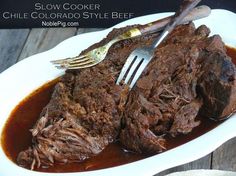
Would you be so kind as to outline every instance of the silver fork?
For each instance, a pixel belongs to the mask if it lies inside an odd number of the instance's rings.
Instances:
[[[164,30],[154,42],[149,46],[138,48],[133,51],[129,56],[126,61],[124,65],[116,82],[119,85],[124,78],[124,84],[129,84],[129,88],[132,89],[132,86],[133,87],[144,70],[153,57],[155,49],[156,48],[158,47],[160,43],[164,40],[169,33],[172,32],[176,25],[180,24],[184,17],[202,0],[187,0],[189,1],[184,1],[184,2],[180,9],[176,12],[171,21],[166,27]]]

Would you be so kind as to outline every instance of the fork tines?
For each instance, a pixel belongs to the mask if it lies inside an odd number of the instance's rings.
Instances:
[[[124,65],[116,82],[116,84],[120,84],[123,79],[124,79],[124,84],[129,84],[129,88],[132,89],[132,88],[142,73],[143,71],[150,61],[152,57],[153,53],[148,51],[147,49],[146,51],[137,49],[131,53],[127,59]]]
[[[59,60],[51,61],[51,63],[53,63],[57,68],[62,69],[76,69],[90,67],[94,65],[95,63],[95,61],[89,57],[86,56],[88,55],[81,55],[81,56],[70,58],[63,59]]]

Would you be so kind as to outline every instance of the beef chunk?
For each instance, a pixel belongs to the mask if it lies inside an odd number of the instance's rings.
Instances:
[[[45,166],[49,166],[56,162],[66,163],[71,162],[80,161],[97,154],[103,150],[109,143],[116,139],[119,131],[120,121],[120,117],[117,111],[116,103],[111,94],[108,94],[107,91],[101,88],[95,91],[92,91],[92,86],[87,86],[89,87],[83,91],[81,87],[81,94],[75,95],[77,92],[77,87],[79,84],[75,86],[76,81],[79,81],[80,78],[68,72],[64,77],[61,82],[58,83],[52,96],[51,100],[42,113],[41,117],[32,130],[34,146],[27,151],[20,153],[18,159],[20,165],[25,165],[27,160],[31,158],[33,168],[35,163],[39,167],[40,165]],[[71,97],[76,96],[77,100]],[[34,159],[32,159],[32,155],[34,155]],[[70,82],[68,85],[66,81]]]
[[[190,24],[178,26],[156,50],[152,61],[144,71],[134,88],[129,92],[127,86],[119,86],[114,84],[126,59],[135,48],[150,44],[159,34],[152,34],[118,42],[109,50],[106,60],[94,67],[81,70],[69,71],[64,75],[56,86],[50,102],[43,110],[38,121],[32,130],[33,142],[32,146],[18,155],[18,164],[24,167],[47,167],[56,162],[65,163],[82,161],[101,152],[107,145],[118,139],[126,148],[140,153],[144,152],[159,153],[166,149],[165,135],[169,135],[174,137],[180,134],[186,134],[190,132],[202,122],[195,119],[199,113],[209,118],[220,119],[227,116],[236,109],[236,69],[227,55],[221,38],[216,35],[208,38],[210,30],[204,25],[196,29],[194,25]],[[90,47],[86,51],[104,44],[112,38],[130,28],[130,26],[120,29],[114,29],[104,40]]]
[[[191,24],[179,27],[177,27],[161,46],[157,48],[153,59],[144,72],[142,76],[138,81],[136,86],[129,95],[124,114],[125,127],[121,129],[120,138],[123,145],[132,150],[140,152],[147,151],[157,153],[165,150],[165,135],[177,136],[179,134],[186,134],[201,123],[195,119],[199,112],[206,117],[219,119],[230,114],[236,109],[235,84],[235,67],[226,54],[224,45],[220,37],[216,35],[208,38],[209,30],[206,26],[202,26],[197,29]]]
[[[217,119],[218,118],[222,119],[228,116],[235,110],[236,106],[236,72],[235,65],[233,65],[230,58],[225,53],[223,44],[219,36],[214,36],[216,37],[211,38],[211,42],[206,49],[206,54],[203,59],[202,68],[203,71],[198,84],[200,93],[204,100],[204,104],[201,110],[201,114],[205,116]]]

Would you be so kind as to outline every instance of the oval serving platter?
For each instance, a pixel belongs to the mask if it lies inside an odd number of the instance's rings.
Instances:
[[[63,71],[55,69],[53,65],[49,63],[52,60],[75,56],[79,54],[82,50],[104,38],[112,29],[133,24],[143,24],[171,15],[172,13],[167,12],[135,18],[121,23],[111,28],[102,31],[89,33],[75,36],[64,41],[52,49],[42,53],[31,56],[16,64],[0,74],[0,105],[1,109],[0,114],[0,136],[4,125],[11,112],[19,102],[32,92],[47,82],[56,78],[64,73]],[[200,158],[208,154],[213,151],[228,140],[236,136],[236,132],[235,128],[236,122],[236,115],[233,116],[214,129],[195,139],[187,143],[163,153],[141,160],[132,163],[106,169],[76,173],[45,173],[27,170],[18,166],[9,159],[7,157],[0,146],[0,175],[6,175],[29,176],[94,176],[100,175],[105,176],[122,176],[120,175],[150,176],[172,167],[190,162]],[[202,24],[206,24],[211,30],[211,35],[216,34],[220,34],[226,44],[233,47],[236,47],[236,23],[234,22],[236,18],[236,14],[226,10],[218,9],[212,11],[211,16],[194,22],[197,27]]]

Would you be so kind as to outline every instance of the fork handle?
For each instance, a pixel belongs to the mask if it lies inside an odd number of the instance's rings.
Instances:
[[[154,48],[158,47],[158,46],[166,37],[169,33],[171,33],[174,28],[179,24],[180,24],[183,19],[201,0],[184,0],[183,3],[178,11],[176,11],[176,12],[171,20],[171,22],[166,26],[164,30],[160,35],[156,41],[152,44],[153,49]]]
[[[142,35],[153,33],[160,31],[162,31],[172,20],[175,16],[176,15],[173,15],[171,16],[142,25],[138,25],[140,26],[132,28],[131,29],[118,36],[110,41],[109,42],[109,46],[110,46],[119,41],[135,37]],[[181,24],[196,20],[209,16],[210,12],[211,14],[211,9],[207,6],[203,5],[189,10],[190,11],[184,18],[180,23]]]
[[[175,16],[173,15],[168,17],[143,25],[139,26],[138,28],[141,33],[141,34],[154,33],[160,31],[164,29],[166,25],[170,23],[172,18]],[[196,20],[209,16],[211,12],[211,10],[208,6],[204,5],[200,6],[199,6],[191,10],[188,15],[186,15],[182,21],[181,20],[180,24],[188,23],[188,22]]]

